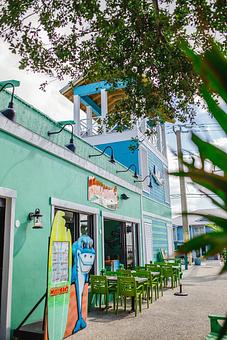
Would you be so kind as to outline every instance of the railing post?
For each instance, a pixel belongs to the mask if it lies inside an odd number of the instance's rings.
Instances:
[[[87,118],[87,130],[88,136],[92,136],[92,110],[91,106],[89,106],[86,108]]]
[[[78,136],[80,136],[80,96],[78,95],[74,95],[74,120],[76,123],[74,127],[74,133]]]
[[[108,111],[107,93],[108,92],[104,89],[102,89],[101,92],[101,117],[102,121],[103,133],[106,134],[106,125],[105,121]]]

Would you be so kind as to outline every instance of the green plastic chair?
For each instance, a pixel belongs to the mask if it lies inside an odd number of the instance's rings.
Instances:
[[[161,269],[162,276],[164,277],[164,287],[167,288],[168,288],[168,284],[169,278],[171,281],[171,287],[172,289],[177,286],[177,277],[174,270],[171,266],[169,266],[165,265],[167,266],[162,266]]]
[[[136,271],[141,270],[145,270],[146,269],[145,266],[135,266],[135,269]]]
[[[131,270],[127,269],[121,269],[116,272],[117,274],[117,276],[122,276],[131,277],[132,275]]]
[[[146,278],[149,280],[143,283],[143,284],[145,288],[145,292],[147,293],[147,308],[149,308],[149,301],[150,299],[152,304],[153,300],[153,290],[155,293],[155,301],[159,296],[159,281],[157,277],[153,277],[149,270],[140,270],[133,274],[134,276],[139,277]]]
[[[209,319],[210,319],[210,323],[211,331],[206,338],[206,340],[211,340],[218,339],[218,336],[221,330],[222,325],[219,324],[219,321],[225,322],[223,321],[226,320],[226,316],[216,315],[208,315]],[[223,336],[222,339],[227,339],[227,334]]]
[[[113,307],[115,310],[115,304],[117,288],[116,284],[108,284],[108,281],[105,275],[92,275],[90,277],[91,283],[90,304],[91,306],[94,295],[95,295],[96,299],[96,306],[97,304],[97,298],[99,294],[99,307],[101,310],[102,299],[102,295],[104,295],[105,299],[106,312],[108,311],[109,305],[109,295],[112,294],[113,296]]]
[[[107,276],[117,276],[117,272],[115,271],[106,271],[105,274]]]
[[[176,282],[178,284],[180,284],[180,280],[182,279],[183,274],[181,264],[178,263],[180,262],[171,262],[167,264],[169,265],[167,266],[175,267],[179,267],[177,268],[173,268],[174,273]]]
[[[124,299],[124,310],[126,310],[126,301],[127,297],[129,297],[134,300],[135,316],[137,316],[137,310],[138,300],[139,302],[139,309],[141,313],[142,311],[142,297],[144,289],[142,285],[137,286],[136,282],[134,277],[129,277],[119,276],[117,282],[118,283],[117,288],[117,304],[116,313],[118,314],[119,297]]]
[[[159,288],[161,289],[158,289],[158,298],[159,296],[159,290],[161,290],[162,297],[163,295],[164,279],[164,277],[162,274],[162,271],[161,266],[153,264],[147,264],[145,265],[146,269],[147,270],[151,272],[160,272],[160,275],[157,277],[155,277],[159,284]]]

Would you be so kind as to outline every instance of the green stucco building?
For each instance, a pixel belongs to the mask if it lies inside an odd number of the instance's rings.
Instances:
[[[9,339],[12,334],[12,330],[16,329],[29,312],[46,291],[47,275],[48,242],[52,223],[55,212],[59,209],[65,211],[67,227],[71,229],[73,241],[77,239],[82,233],[88,233],[94,240],[94,247],[96,251],[96,258],[94,272],[98,273],[113,259],[117,259],[127,267],[142,264],[148,259],[152,259],[160,248],[164,249],[167,253],[172,251],[172,241],[168,234],[168,229],[171,222],[171,212],[169,204],[162,203],[145,193],[140,182],[134,182],[133,171],[121,172],[116,171],[128,169],[119,162],[111,163],[108,154],[89,158],[89,155],[99,155],[100,151],[83,138],[74,134],[75,153],[65,147],[69,142],[71,135],[70,130],[65,129],[59,134],[48,136],[48,131],[59,131],[62,126],[19,98],[15,96],[14,103],[16,115],[16,122],[12,122],[0,114],[0,191],[1,265],[1,339]],[[106,188],[116,188],[118,201],[116,208],[109,209],[88,199],[89,181],[91,177],[103,184]],[[42,215],[42,228],[34,229],[34,220],[28,220],[29,213],[34,212],[37,207]],[[43,319],[44,302],[43,301],[27,321],[29,323]],[[9,101],[10,95],[7,91],[0,93],[1,107],[6,107]],[[149,223],[153,225],[153,229],[149,229]]]

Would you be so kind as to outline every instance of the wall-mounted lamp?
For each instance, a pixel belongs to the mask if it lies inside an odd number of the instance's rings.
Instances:
[[[34,224],[32,228],[35,229],[39,229],[43,228],[42,223],[42,219],[41,219],[43,215],[40,213],[40,209],[36,208],[34,213],[32,212],[29,213],[28,218],[30,221],[33,220],[34,220]]]
[[[53,131],[55,132],[48,131],[48,136],[55,134],[61,133],[61,131],[66,127],[64,126],[70,125],[72,129],[71,134],[70,143],[65,145],[65,147],[69,149],[70,151],[75,152],[76,148],[76,147],[73,140],[73,125],[68,123],[66,124],[64,124],[62,128],[58,131]]]
[[[6,83],[0,88],[0,92],[9,85],[10,85],[14,88],[13,89],[11,96],[11,99],[8,105],[8,108],[1,111],[0,111],[4,116],[10,120],[15,121],[16,115],[16,114],[13,108],[13,103],[15,87],[13,83],[9,82]]]
[[[110,160],[109,161],[113,164],[115,164],[114,153],[113,148],[110,146],[106,146],[103,151],[99,154],[89,155],[89,158],[93,157],[102,156],[108,148],[109,149],[111,150]]]
[[[116,173],[125,172],[129,171],[133,166],[134,168],[134,173],[133,177],[137,179],[138,179],[137,168],[135,164],[131,164],[126,170],[117,170]]]
[[[149,175],[146,176],[142,179],[144,180],[136,180],[138,181],[134,180],[134,183],[139,182],[144,182],[148,177],[150,180],[148,186],[150,188],[154,187],[152,185],[152,173],[153,172],[149,171]]]
[[[122,200],[126,200],[130,198],[131,197],[127,196],[124,192],[123,194],[120,195],[122,196],[120,196]]]

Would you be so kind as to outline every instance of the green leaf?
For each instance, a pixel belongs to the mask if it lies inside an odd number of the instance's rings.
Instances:
[[[192,140],[197,146],[199,150],[200,156],[204,159],[209,159],[214,165],[219,167],[219,168],[225,172],[227,172],[227,154],[223,151],[215,146],[209,143],[204,141],[199,137],[193,133],[192,134]]]
[[[210,173],[206,172],[202,169],[198,169],[191,166],[190,171],[186,172],[175,172],[170,174],[177,176],[189,177],[193,180],[192,181],[206,188],[214,193],[220,197],[224,202],[227,207],[227,177],[223,177]],[[186,166],[190,166],[191,165],[185,162]]]
[[[196,72],[200,75],[202,79],[208,88],[215,92],[219,95],[227,102],[227,62],[223,55],[220,52],[217,46],[213,45],[212,48],[205,53],[204,56],[196,54],[193,50],[191,50],[186,42],[183,42],[181,45],[182,50],[184,51],[187,56],[193,63],[194,68]]]
[[[205,86],[202,86],[201,89],[201,93],[206,102],[208,106],[209,111],[210,111],[224,131],[227,135],[227,115],[217,104],[208,91]]]
[[[214,254],[222,252],[227,246],[227,233],[225,232],[212,232],[210,233],[204,234],[190,240],[186,242],[179,248],[177,252],[180,254],[184,253],[188,253],[194,250],[200,249],[202,247],[207,245],[210,248],[206,255],[214,255]]]
[[[210,221],[214,223],[218,226],[227,231],[227,218],[224,218],[222,217],[209,214],[205,214],[191,213],[187,213],[187,215],[197,216],[201,216],[206,218]]]

